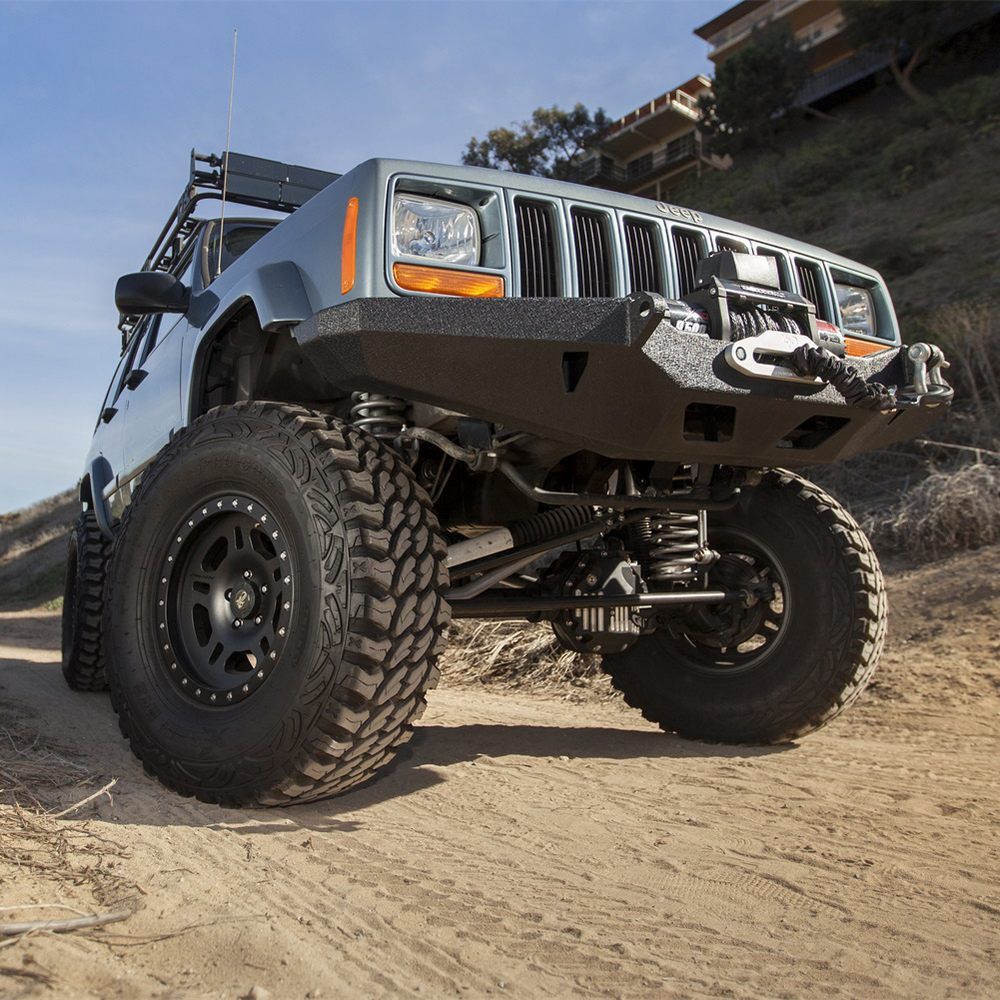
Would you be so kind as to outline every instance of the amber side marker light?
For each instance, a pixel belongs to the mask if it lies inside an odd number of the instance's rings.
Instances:
[[[894,345],[873,343],[848,336],[845,339],[845,352],[848,356],[857,357],[863,357],[878,353],[890,349]]]
[[[504,280],[502,276],[483,274],[417,265],[393,263],[393,277],[400,288],[407,290],[449,295],[473,297],[502,297],[504,293]]]
[[[359,201],[357,197],[351,197],[346,205],[342,244],[342,273],[341,288],[342,294],[346,294],[354,288],[356,273],[356,254]]]

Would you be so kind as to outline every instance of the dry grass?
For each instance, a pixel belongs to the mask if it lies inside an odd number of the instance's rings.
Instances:
[[[75,762],[43,738],[24,716],[16,715],[8,711],[0,714],[0,805],[26,806],[38,811],[46,811],[53,803],[53,799],[67,791],[84,790],[93,783],[94,777],[87,768]]]
[[[945,375],[955,389],[955,405],[924,438],[806,473],[848,506],[879,548],[918,563],[956,551],[984,546],[1000,538],[1000,321],[1000,301],[956,303],[930,312],[914,329],[911,341],[922,339],[941,344],[951,365]]]
[[[0,883],[4,888],[3,920],[26,921],[65,918],[68,912],[83,916],[111,906],[124,910],[135,909],[137,887],[118,876],[113,869],[122,853],[120,845],[104,837],[85,823],[63,820],[51,812],[58,805],[83,798],[102,780],[49,741],[29,714],[8,709],[0,711]],[[5,938],[0,948],[9,948],[36,931]],[[0,975],[13,974],[9,968],[0,966]]]
[[[933,311],[915,328],[919,338],[941,344],[950,366],[945,376],[955,389],[955,404],[947,419],[932,436],[952,442],[997,451],[1000,447],[1000,320],[1000,301],[987,301],[956,303]]]
[[[551,692],[567,698],[616,697],[606,676],[602,671],[599,656],[579,654],[562,648],[548,625],[508,621],[489,621],[475,622],[457,621],[451,626],[449,646],[442,660],[442,672],[445,683],[468,685],[501,686],[508,688]]]
[[[900,502],[885,515],[869,515],[863,519],[863,525],[876,542],[894,551],[907,552],[921,560],[928,556],[936,558],[955,551],[978,548],[1000,540],[1000,467],[979,462],[959,469],[933,473],[906,493]]]

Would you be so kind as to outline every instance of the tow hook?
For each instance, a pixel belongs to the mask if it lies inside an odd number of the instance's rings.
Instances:
[[[897,392],[897,405],[933,407],[950,402],[955,392],[943,378],[943,369],[949,367],[942,350],[937,346],[919,342],[910,347],[907,352],[907,358],[910,363],[912,382]]]

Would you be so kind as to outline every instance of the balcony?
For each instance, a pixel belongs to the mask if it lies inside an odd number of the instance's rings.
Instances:
[[[579,164],[572,179],[580,183],[607,186],[622,190],[629,190],[673,168],[698,159],[702,156],[701,136],[692,131],[670,141],[663,147],[633,160],[624,168],[619,166],[609,157],[598,152]]]
[[[703,28],[696,31],[699,36],[705,38],[711,47],[709,58],[714,61],[721,51],[745,39],[757,30],[789,13],[793,9],[802,5],[806,0],[767,0],[767,2],[756,6],[747,13],[709,36],[702,34]]]
[[[706,78],[697,77],[687,83],[657,97],[614,122],[603,134],[601,146],[618,160],[626,160],[658,141],[663,141],[698,122],[700,118],[697,93],[708,91],[711,82]]]
[[[889,62],[888,54],[881,49],[866,48],[855,53],[829,67],[814,74],[808,79],[800,91],[796,101],[797,106],[810,105],[873,74],[887,66]]]

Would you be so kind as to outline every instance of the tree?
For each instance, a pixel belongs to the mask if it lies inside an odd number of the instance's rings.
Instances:
[[[535,109],[530,120],[516,125],[492,129],[485,139],[471,138],[462,157],[463,164],[511,170],[517,172],[561,179],[569,178],[582,152],[595,141],[611,122],[600,107],[593,114],[580,102],[568,112],[556,106]]]
[[[889,67],[898,86],[905,95],[917,103],[927,97],[912,81],[913,73],[926,59],[934,47],[946,40],[967,23],[971,8],[983,4],[945,0],[843,0],[841,5],[851,40],[858,46],[871,45],[885,47],[889,58]]]
[[[772,140],[784,117],[793,106],[807,76],[806,60],[785,26],[773,25],[757,33],[751,41],[718,67],[711,94],[702,96],[698,104],[703,117],[700,128],[709,138],[713,151],[726,154],[750,147],[767,146]]]

